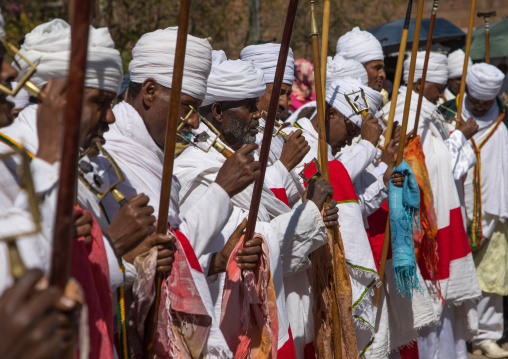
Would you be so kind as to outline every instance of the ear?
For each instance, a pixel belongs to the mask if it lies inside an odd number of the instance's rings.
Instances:
[[[330,107],[325,116],[325,122],[328,123],[329,123],[333,120],[335,120],[339,118],[339,113],[337,109],[333,107]]]
[[[147,105],[148,105],[152,104],[155,100],[158,85],[156,81],[152,78],[148,78],[143,82],[141,91],[143,102]]]
[[[421,84],[421,79],[418,79],[413,85],[413,89],[416,93],[420,94]]]
[[[211,109],[212,116],[215,121],[219,123],[222,123],[224,119],[223,118],[223,113],[222,104],[219,102],[217,102],[212,104]]]

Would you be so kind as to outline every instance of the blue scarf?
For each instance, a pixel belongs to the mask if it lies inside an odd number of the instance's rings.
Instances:
[[[393,256],[393,265],[395,276],[397,289],[401,295],[412,299],[414,289],[422,291],[417,275],[415,252],[413,238],[413,231],[419,228],[419,211],[420,193],[416,179],[410,167],[407,162],[404,161],[394,169],[393,173],[400,172],[405,175],[404,184],[402,188],[394,186],[390,179],[388,189],[388,197],[391,240],[391,244]]]

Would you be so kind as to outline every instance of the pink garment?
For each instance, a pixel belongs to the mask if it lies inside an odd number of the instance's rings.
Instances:
[[[238,243],[231,255],[228,262],[222,300],[220,327],[229,346],[233,352],[235,359],[254,358],[277,358],[278,334],[278,322],[276,296],[270,272],[270,265],[266,240],[260,233],[254,235],[263,239],[262,250],[258,266],[254,271],[250,270],[243,271],[243,280],[241,270],[236,263],[235,258],[239,249],[243,248],[244,236]]]
[[[174,232],[177,239],[173,265],[171,273],[163,279],[160,300],[157,329],[154,350],[154,358],[200,358],[209,336],[212,321],[202,301],[193,272],[203,273],[186,237],[179,230]],[[157,249],[152,247],[152,250],[143,255],[137,257],[135,265],[138,273],[138,278],[133,288],[134,301],[131,307],[130,320],[130,325],[135,331],[130,335],[131,353],[131,358],[141,358],[143,353],[143,340],[148,312],[155,298],[155,276],[157,257]]]
[[[92,243],[86,246],[83,236],[74,241],[71,263],[70,275],[78,281],[83,289],[88,310],[89,331],[90,345],[90,359],[113,359],[113,353],[114,341],[113,334],[113,322],[112,295],[110,286],[109,271],[107,256],[104,244],[102,230],[92,213],[91,231]],[[85,212],[82,208],[76,207],[74,210],[76,215],[80,215]]]
[[[300,107],[308,102],[312,101],[313,95],[315,96],[315,91],[314,68],[313,64],[309,61],[304,59],[295,59],[295,79],[292,88],[291,98],[291,102],[289,106],[289,110],[293,112]]]

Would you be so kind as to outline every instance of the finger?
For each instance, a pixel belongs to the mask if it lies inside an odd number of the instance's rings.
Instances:
[[[328,209],[337,208],[337,212],[338,211],[337,202],[336,200],[333,200],[329,203],[328,208]]]
[[[80,237],[89,235],[91,232],[91,225],[89,224],[84,224],[86,225],[82,225],[76,228],[76,237],[78,238]]]
[[[338,226],[338,221],[332,221],[328,222],[325,222],[325,226],[331,228]]]
[[[148,206],[141,206],[138,213],[142,214],[147,216],[153,214],[154,212],[154,208],[152,206],[146,205]]]
[[[26,323],[38,323],[41,317],[45,316],[48,312],[54,308],[59,299],[61,295],[60,291],[55,287],[50,287],[44,290],[35,292],[30,298],[27,302],[27,305],[25,306],[26,310],[17,314],[19,316],[27,316],[27,318],[22,320]]]
[[[257,255],[248,255],[246,256],[237,256],[235,257],[235,261],[238,263],[257,263],[259,260],[259,256]]]
[[[240,236],[242,235],[245,230],[247,225],[247,218],[244,218],[242,221],[235,230],[234,233]]]
[[[257,263],[237,263],[238,267],[242,270],[252,270],[256,269],[257,265]]]
[[[37,283],[43,276],[42,270],[36,269],[31,269],[26,272],[18,281],[15,287],[12,287],[5,291],[4,297],[9,297],[9,312],[14,312],[14,309],[20,304],[24,303],[28,298],[31,294],[34,288]]]
[[[150,237],[155,241],[153,242],[157,245],[163,245],[167,248],[168,248],[167,245],[170,244],[174,244],[176,240],[174,236],[170,234],[162,234],[158,233],[151,236]]]
[[[141,193],[129,199],[129,204],[133,204],[135,206],[142,207],[146,206],[149,202],[149,197],[144,194],[145,193]]]
[[[259,254],[261,251],[261,247],[259,246],[254,246],[256,247],[243,248],[238,251],[238,255],[242,256],[246,255],[250,255]]]
[[[174,250],[173,250],[169,248],[159,248],[158,246],[158,260],[160,259],[173,258],[174,256]]]
[[[261,238],[257,237],[254,238],[249,240],[245,243],[244,247],[249,247],[258,246],[262,244],[263,240]]]
[[[89,245],[93,242],[93,238],[90,236],[88,235],[84,237],[84,239],[85,245]]]
[[[158,259],[157,262],[157,266],[170,266],[172,265],[174,261],[173,257],[169,257],[171,258]]]
[[[162,274],[166,273],[171,272],[172,266],[157,266],[157,272],[161,274]]]
[[[90,213],[88,212],[84,212],[75,220],[74,225],[77,227],[83,225],[88,224],[92,221],[92,217]]]
[[[251,143],[243,146],[238,150],[235,153],[243,154],[246,155],[258,148],[258,145],[255,143]]]

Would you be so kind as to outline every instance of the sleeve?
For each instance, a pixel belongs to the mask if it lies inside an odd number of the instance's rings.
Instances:
[[[371,163],[372,163],[376,155],[376,149],[370,142],[365,140],[361,140],[358,144],[353,147],[350,151],[342,154],[337,158],[345,167],[349,174],[352,182],[354,183],[356,180],[367,167]]]
[[[362,215],[363,218],[365,219],[381,207],[381,206],[388,197],[388,190],[383,181],[383,173],[377,177],[374,171],[365,171],[354,184],[355,190],[357,194]]]
[[[210,245],[213,241],[221,232],[231,215],[233,210],[233,205],[229,196],[221,186],[214,182],[208,188],[204,189],[203,194],[199,196],[199,201],[194,201],[191,205],[181,216],[182,222],[179,229],[187,238],[192,246],[198,258],[207,251]]]
[[[459,180],[467,173],[470,168],[474,166],[477,162],[476,156],[471,144],[467,140],[460,130],[453,131],[448,139],[444,141],[450,155],[453,174],[455,180]]]
[[[328,242],[328,238],[325,225],[322,219],[320,211],[312,201],[306,201],[291,211],[273,219],[270,224],[278,240],[280,249],[283,270],[284,276],[296,273],[310,267],[311,262],[307,256],[315,250]]]

